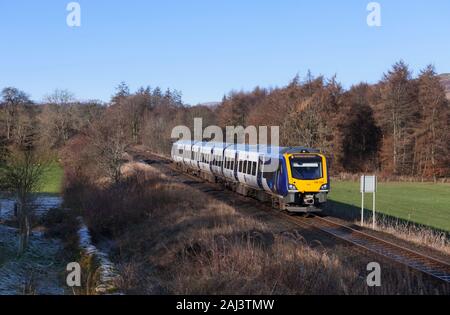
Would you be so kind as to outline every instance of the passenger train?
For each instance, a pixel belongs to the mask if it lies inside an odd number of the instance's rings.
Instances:
[[[327,161],[326,157],[317,150],[300,147],[281,148],[283,147],[241,145],[211,142],[179,141],[173,144],[171,156],[174,163],[184,171],[213,182],[221,182],[241,195],[254,197],[262,201],[271,201],[274,208],[291,212],[318,212],[327,201],[327,197],[330,190],[330,184]]]

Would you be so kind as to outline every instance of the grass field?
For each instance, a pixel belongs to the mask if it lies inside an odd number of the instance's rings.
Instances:
[[[414,183],[379,183],[379,189],[377,195],[377,210],[382,213],[410,221],[416,223],[422,224],[450,232],[450,184]],[[334,201],[336,205],[348,206],[361,207],[361,197],[359,183],[351,182],[335,182],[331,185],[333,189],[330,195],[330,200]],[[372,194],[366,194],[365,208],[372,210]]]
[[[61,166],[56,162],[55,162],[50,165],[50,166],[47,171],[46,171],[42,182],[42,186],[40,190],[41,193],[49,193],[53,194],[60,193],[63,177],[63,170]]]

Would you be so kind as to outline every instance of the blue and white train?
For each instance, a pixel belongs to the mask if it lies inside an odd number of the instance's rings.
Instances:
[[[241,145],[211,142],[179,141],[173,144],[171,156],[174,163],[184,171],[213,182],[221,182],[240,194],[257,198],[263,201],[271,201],[275,208],[292,212],[317,212],[327,201],[327,197],[330,190],[330,183],[326,157],[317,150],[300,147],[283,148],[279,147]]]

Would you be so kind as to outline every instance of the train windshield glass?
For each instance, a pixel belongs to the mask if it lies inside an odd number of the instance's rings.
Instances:
[[[322,161],[320,157],[296,157],[290,159],[292,175],[295,179],[306,180],[315,180],[319,179],[323,177],[322,168]]]

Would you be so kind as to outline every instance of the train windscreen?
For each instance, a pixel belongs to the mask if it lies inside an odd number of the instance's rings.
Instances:
[[[291,170],[293,178],[301,180],[315,180],[323,178],[322,163],[322,159],[319,157],[293,157],[290,161],[291,166]]]

